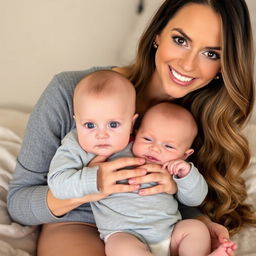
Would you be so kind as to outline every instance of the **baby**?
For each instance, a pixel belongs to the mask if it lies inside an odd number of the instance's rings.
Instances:
[[[56,198],[64,199],[77,198],[92,194],[99,193],[97,186],[97,174],[98,166],[92,167],[86,167],[95,156],[100,156],[109,157],[114,154],[121,151],[128,145],[132,128],[137,116],[135,113],[135,99],[136,95],[134,87],[129,80],[116,72],[107,70],[102,70],[93,73],[87,76],[79,82],[75,89],[73,100],[74,112],[74,116],[76,128],[66,135],[62,141],[62,145],[57,150],[51,162],[48,177],[48,184],[51,191]]]
[[[161,186],[161,184],[144,184],[141,188],[140,192],[131,193],[113,194],[99,201],[92,203],[92,207],[98,229],[106,244],[106,255],[109,256],[161,256],[176,255],[203,256],[207,255],[216,256],[221,256],[228,255],[227,248],[232,248],[233,242],[227,242],[210,254],[211,249],[210,240],[210,235],[206,226],[201,222],[197,220],[185,220],[181,221],[177,200],[182,203],[188,206],[197,206],[201,204],[205,197],[208,190],[207,185],[203,177],[194,166],[193,164],[185,161],[193,152],[191,146],[197,134],[197,126],[191,113],[182,107],[171,103],[160,103],[147,111],[136,135],[134,143],[130,144],[131,151],[134,156],[144,158],[147,164],[156,164],[161,165],[163,170],[169,173],[173,178],[177,185],[178,190],[175,197],[166,193],[162,193],[145,196],[140,196],[143,188],[153,186]],[[129,179],[129,183],[136,183],[136,179]]]

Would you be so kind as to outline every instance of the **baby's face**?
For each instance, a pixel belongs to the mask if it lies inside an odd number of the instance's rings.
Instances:
[[[76,108],[78,113],[75,113],[76,126],[78,134],[79,145],[86,151],[97,155],[108,156],[112,155],[112,154],[122,150],[126,147],[129,142],[130,133],[135,119],[133,109],[130,105],[123,101],[122,97],[116,97],[112,95],[106,96],[100,95],[96,96],[85,97],[87,98]]]
[[[192,134],[189,129],[192,129],[189,124],[187,124],[182,120],[167,118],[161,114],[157,113],[151,113],[143,119],[142,123],[137,133],[133,147],[133,152],[135,156],[145,158],[147,163],[155,163],[161,165],[169,161],[179,159],[184,159],[193,152],[190,148],[193,138]]]

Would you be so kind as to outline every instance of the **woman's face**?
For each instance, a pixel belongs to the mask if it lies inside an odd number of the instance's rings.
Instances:
[[[153,81],[158,84],[159,94],[168,96],[172,98],[178,98],[182,97],[190,92],[200,88],[208,84],[216,75],[220,71],[221,39],[221,20],[219,15],[215,12],[209,6],[200,4],[187,4],[177,12],[175,16],[171,19],[161,33],[157,35],[155,40],[158,45],[155,58],[156,70],[153,76]]]

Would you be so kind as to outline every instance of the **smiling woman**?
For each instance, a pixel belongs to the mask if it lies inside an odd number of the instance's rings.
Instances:
[[[245,1],[241,0],[231,1],[180,1],[170,0],[163,3],[142,35],[134,64],[120,70],[128,76],[135,85],[137,92],[138,111],[143,113],[147,107],[155,103],[156,97],[160,100],[169,100],[178,97],[175,101],[188,107],[196,118],[199,128],[199,133],[195,145],[195,154],[191,157],[207,180],[210,189],[207,197],[200,209],[214,220],[226,226],[232,234],[240,230],[243,224],[248,223],[255,224],[255,217],[252,208],[244,202],[246,198],[245,186],[241,175],[249,162],[250,156],[248,143],[241,133],[241,129],[246,122],[252,110],[254,101],[253,68],[254,59],[252,33],[248,10]]]

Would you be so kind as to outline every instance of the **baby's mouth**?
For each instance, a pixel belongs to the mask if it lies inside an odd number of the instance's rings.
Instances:
[[[144,155],[144,159],[145,157],[146,161],[151,162],[155,162],[156,163],[160,162],[160,160],[152,156],[148,155]]]

